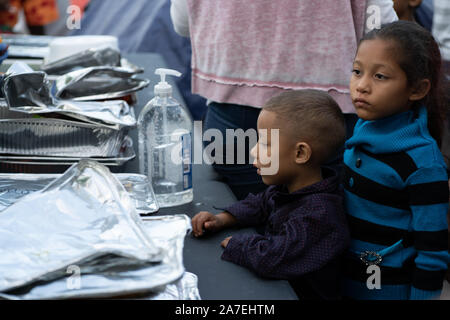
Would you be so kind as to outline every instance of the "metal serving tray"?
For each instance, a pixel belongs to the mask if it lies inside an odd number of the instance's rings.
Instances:
[[[126,138],[128,132],[127,128],[116,130],[91,124],[67,120],[58,119],[40,118],[37,119],[31,118],[29,119],[0,119],[0,154],[7,155],[59,157],[85,158],[92,157],[96,157],[117,158],[128,142]]]
[[[172,223],[155,219],[150,225],[155,228],[149,232],[144,226],[128,193],[117,178],[113,176],[106,167],[93,161],[84,160],[73,166],[43,189],[25,196],[0,212],[0,235],[2,263],[0,265],[0,295],[7,298],[35,298],[104,297],[151,291],[178,280],[184,274],[184,268],[181,260],[184,237],[190,228],[190,219],[186,216],[168,218],[177,223],[177,233],[169,232],[175,228]],[[76,266],[79,270],[82,283],[78,288],[72,288],[65,279],[61,288],[57,285],[66,276],[69,268]]]
[[[84,68],[99,66],[122,67],[126,68],[135,73],[142,73],[144,70],[121,57],[120,52],[110,47],[102,47],[100,48],[91,48],[81,52],[76,53],[72,55],[50,63],[41,65],[41,70],[45,72],[49,75],[61,75]]]
[[[0,174],[0,211],[11,205],[19,199],[30,193],[41,190],[50,183],[61,177],[61,174],[23,174]],[[154,213],[160,210],[151,185],[148,179],[145,175],[125,173],[113,174],[120,182],[134,202],[137,212],[142,215]]]
[[[98,102],[100,101],[76,101],[59,99],[52,94],[51,84],[44,72],[36,72],[30,71],[27,65],[16,63],[8,70],[6,79],[4,80],[3,89],[8,108],[11,111],[57,118],[63,116],[67,118],[80,120],[87,123],[92,123],[100,126],[104,126],[118,130],[124,127],[134,127],[136,124],[136,119],[132,110],[125,101],[119,100]],[[49,113],[57,116],[48,116]],[[65,87],[60,87],[61,90]]]
[[[67,299],[106,298],[110,297],[121,298],[134,298],[149,300],[201,300],[197,285],[198,281],[197,275],[184,271],[183,257],[184,238],[191,228],[190,219],[184,215],[165,216],[153,217],[142,221],[143,229],[151,238],[154,245],[165,252],[162,262],[145,268],[122,270],[116,268],[111,272],[81,274],[79,288],[71,288],[67,286],[70,275],[50,282],[42,282],[17,292],[0,293],[0,297],[7,299],[23,300],[50,299]],[[165,284],[175,279],[178,280]]]
[[[113,99],[126,96],[142,89],[149,85],[149,80],[135,78],[133,71],[120,67],[108,67],[100,66],[81,69],[60,76],[53,81],[52,92],[56,98],[78,101],[88,101]]]
[[[88,158],[108,166],[121,166],[126,162],[132,160],[136,155],[134,150],[131,145],[125,145],[124,149],[121,150],[117,156],[113,157],[97,157],[75,156],[69,156],[65,157],[61,156],[32,156],[17,154],[18,155],[8,154],[0,154],[0,162],[3,163],[15,164],[30,165],[71,165],[85,158]]]

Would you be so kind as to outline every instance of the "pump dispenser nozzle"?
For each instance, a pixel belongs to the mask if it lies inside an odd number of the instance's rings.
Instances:
[[[170,85],[165,81],[166,75],[171,75],[179,77],[181,76],[181,73],[175,70],[162,68],[159,68],[155,70],[155,74],[159,75],[161,77],[161,81],[156,85],[154,87],[154,93],[155,95],[164,94],[171,94],[172,90],[172,86]]]

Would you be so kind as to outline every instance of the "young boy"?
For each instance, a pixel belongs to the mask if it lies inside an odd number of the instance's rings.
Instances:
[[[255,159],[253,163],[265,184],[270,185],[266,190],[256,195],[251,194],[246,198],[229,207],[223,212],[216,215],[208,212],[199,212],[192,220],[193,232],[196,237],[202,236],[205,231],[216,231],[233,226],[257,226],[264,225],[264,234],[254,234],[238,235],[226,238],[221,244],[225,249],[221,258],[249,268],[262,277],[290,280],[300,298],[313,299],[338,299],[337,259],[350,241],[343,208],[343,198],[339,190],[338,174],[331,169],[320,167],[344,144],[345,132],[344,118],[336,102],[325,92],[313,90],[302,90],[285,92],[269,100],[262,109],[257,122],[259,138],[258,142],[251,152]]]

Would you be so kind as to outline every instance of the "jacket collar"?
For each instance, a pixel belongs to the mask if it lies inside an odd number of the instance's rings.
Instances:
[[[350,149],[354,147],[361,147],[368,151],[376,154],[385,153],[394,153],[409,150],[427,144],[431,138],[427,125],[427,111],[425,106],[421,106],[415,110],[411,110],[388,117],[382,119],[369,121],[359,119],[355,126],[353,135],[345,144],[345,149]],[[426,139],[418,139],[418,137],[423,137]]]
[[[337,172],[333,169],[329,167],[322,167],[322,175],[323,179],[320,181],[311,185],[307,186],[292,193],[289,193],[287,188],[285,185],[273,186],[273,197],[274,201],[279,202],[288,202],[303,196],[311,194],[324,193],[335,193],[339,185],[339,181]]]

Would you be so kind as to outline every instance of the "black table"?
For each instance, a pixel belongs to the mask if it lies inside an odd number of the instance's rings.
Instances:
[[[186,237],[184,251],[184,263],[186,270],[197,275],[199,280],[198,287],[202,299],[215,300],[246,299],[269,300],[288,300],[297,299],[297,296],[287,281],[262,279],[247,269],[220,259],[222,250],[220,243],[226,236],[246,232],[256,232],[251,229],[229,229],[203,238],[197,239],[190,235]],[[217,176],[211,166],[204,164],[193,164],[193,180],[194,198],[193,202],[185,205],[169,208],[163,208],[157,214],[161,215],[182,214],[192,217],[199,211],[209,211],[217,214],[224,207],[235,202],[236,198],[226,184],[218,180]],[[150,86],[138,92],[137,97],[138,101],[135,107],[136,118],[144,106],[153,96],[153,86],[161,79],[153,73],[156,68],[163,67],[168,67],[160,54],[130,54],[125,56],[129,61],[143,68],[145,72],[141,76],[150,80]],[[139,173],[139,159],[137,157],[121,167],[120,171],[132,173]],[[172,84],[174,90],[173,95],[178,101],[183,101],[173,81],[170,76],[165,80]],[[130,135],[133,140],[135,150],[138,155],[137,130],[131,130]],[[201,140],[194,141],[194,147],[201,148]]]

